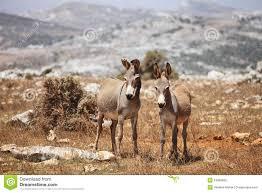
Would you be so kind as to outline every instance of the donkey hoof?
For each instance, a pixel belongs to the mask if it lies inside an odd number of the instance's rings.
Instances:
[[[135,157],[139,155],[138,151],[137,150],[133,152],[133,156]]]
[[[174,156],[174,153],[173,152],[169,152],[166,157],[168,160],[172,160]]]
[[[184,157],[185,162],[189,162],[191,159],[191,157],[187,154],[185,154]]]
[[[167,154],[167,159],[170,160],[176,160],[174,161],[178,160],[178,156],[179,158],[178,154],[176,154],[171,152]]]

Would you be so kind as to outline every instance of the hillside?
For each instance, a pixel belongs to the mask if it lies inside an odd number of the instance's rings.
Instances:
[[[11,47],[17,47],[22,48],[32,44],[33,45],[44,45],[44,46],[53,44],[53,43],[72,38],[75,34],[76,36],[80,32],[72,28],[66,27],[56,24],[40,21],[35,19],[18,16],[4,13],[0,13],[0,49]]]

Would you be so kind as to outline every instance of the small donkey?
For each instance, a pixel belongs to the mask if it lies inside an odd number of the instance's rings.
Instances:
[[[170,125],[172,128],[172,146],[169,154],[167,155],[170,160],[175,154],[175,159],[178,160],[177,141],[177,137],[178,129],[177,125],[183,124],[183,130],[182,132],[184,147],[183,153],[185,157],[185,160],[189,161],[189,156],[188,156],[186,140],[187,136],[187,130],[189,119],[191,112],[191,96],[188,89],[184,86],[180,84],[175,85],[174,93],[170,92],[170,87],[169,76],[172,71],[171,67],[169,63],[167,63],[165,69],[161,71],[156,63],[155,65],[153,74],[156,78],[155,83],[156,92],[157,92],[158,105],[160,109],[159,115],[160,115],[161,126],[160,135],[160,156],[162,159],[163,155],[165,141],[166,125]]]
[[[95,150],[99,149],[98,148],[98,143],[99,139],[102,129],[103,118],[106,117],[112,120],[111,131],[112,150],[116,155],[120,156],[120,149],[121,143],[123,136],[123,128],[124,120],[131,119],[132,135],[132,139],[134,147],[133,150],[135,155],[139,154],[138,153],[137,140],[137,126],[138,112],[141,106],[140,101],[140,91],[141,87],[140,70],[140,61],[137,59],[135,59],[130,62],[122,58],[122,64],[127,70],[124,76],[125,82],[117,79],[107,79],[103,82],[102,87],[99,93],[97,98],[98,112],[98,126],[96,138],[95,143]],[[119,123],[119,130],[115,139],[116,127]]]

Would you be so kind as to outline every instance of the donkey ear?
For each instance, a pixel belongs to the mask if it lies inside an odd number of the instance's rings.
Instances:
[[[153,73],[154,77],[157,79],[161,77],[161,73],[158,65],[157,62],[154,66]]]
[[[169,77],[172,72],[172,69],[170,64],[168,63],[166,63],[166,67],[165,72],[166,77]]]
[[[134,67],[137,72],[139,72],[140,62],[138,59],[135,59],[131,61],[131,63]]]
[[[125,59],[121,59],[121,61],[124,67],[128,70],[130,68],[131,64]]]

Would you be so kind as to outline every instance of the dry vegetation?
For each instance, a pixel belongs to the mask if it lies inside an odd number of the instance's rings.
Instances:
[[[112,162],[85,161],[81,160],[67,161],[59,161],[59,164],[54,166],[46,166],[29,162],[18,160],[5,153],[0,152],[0,174],[12,173],[21,174],[262,174],[262,168],[261,162],[262,152],[262,147],[247,145],[232,141],[231,136],[235,131],[251,133],[250,142],[259,137],[258,133],[262,131],[262,110],[261,103],[258,103],[252,99],[244,100],[248,97],[256,95],[262,95],[262,90],[261,85],[244,83],[239,85],[232,85],[222,82],[200,81],[183,81],[190,89],[195,97],[193,100],[193,109],[190,124],[188,130],[188,144],[190,153],[194,159],[190,162],[176,165],[172,161],[166,160],[159,161],[159,121],[157,105],[152,100],[148,100],[145,96],[142,96],[142,108],[140,112],[138,130],[139,137],[138,142],[141,158],[133,158],[132,153],[131,130],[129,122],[127,122],[124,128],[123,151],[123,158]],[[46,135],[43,129],[37,126],[27,129],[19,127],[12,127],[5,124],[13,115],[23,112],[34,107],[36,103],[37,99],[33,101],[24,101],[23,94],[25,90],[31,88],[36,89],[38,93],[43,92],[43,79],[36,78],[31,80],[0,80],[0,145],[15,143],[19,146],[42,145],[65,146],[70,146],[85,149],[90,149],[89,144],[93,142],[95,137],[95,133],[81,130],[70,131],[65,129],[60,129],[56,132],[59,138],[70,138],[70,144],[62,144],[55,142],[50,142],[46,140]],[[111,139],[107,127],[102,134],[99,147],[103,150],[111,150]],[[219,159],[212,163],[204,161],[204,152],[210,148],[217,150],[219,154]],[[247,101],[248,107],[241,104],[239,109],[231,109],[231,104],[237,102],[237,100]],[[171,129],[167,129],[167,141],[165,149],[166,154],[170,146],[171,136]],[[91,164],[98,170],[92,172],[84,172],[84,166]],[[75,77],[83,84],[96,81],[81,77]],[[232,87],[236,91],[225,95],[224,91]],[[151,81],[145,81],[143,87],[146,88],[151,84]],[[179,133],[179,149],[182,147],[181,133]],[[220,135],[222,136],[222,140],[214,140],[213,138]]]

